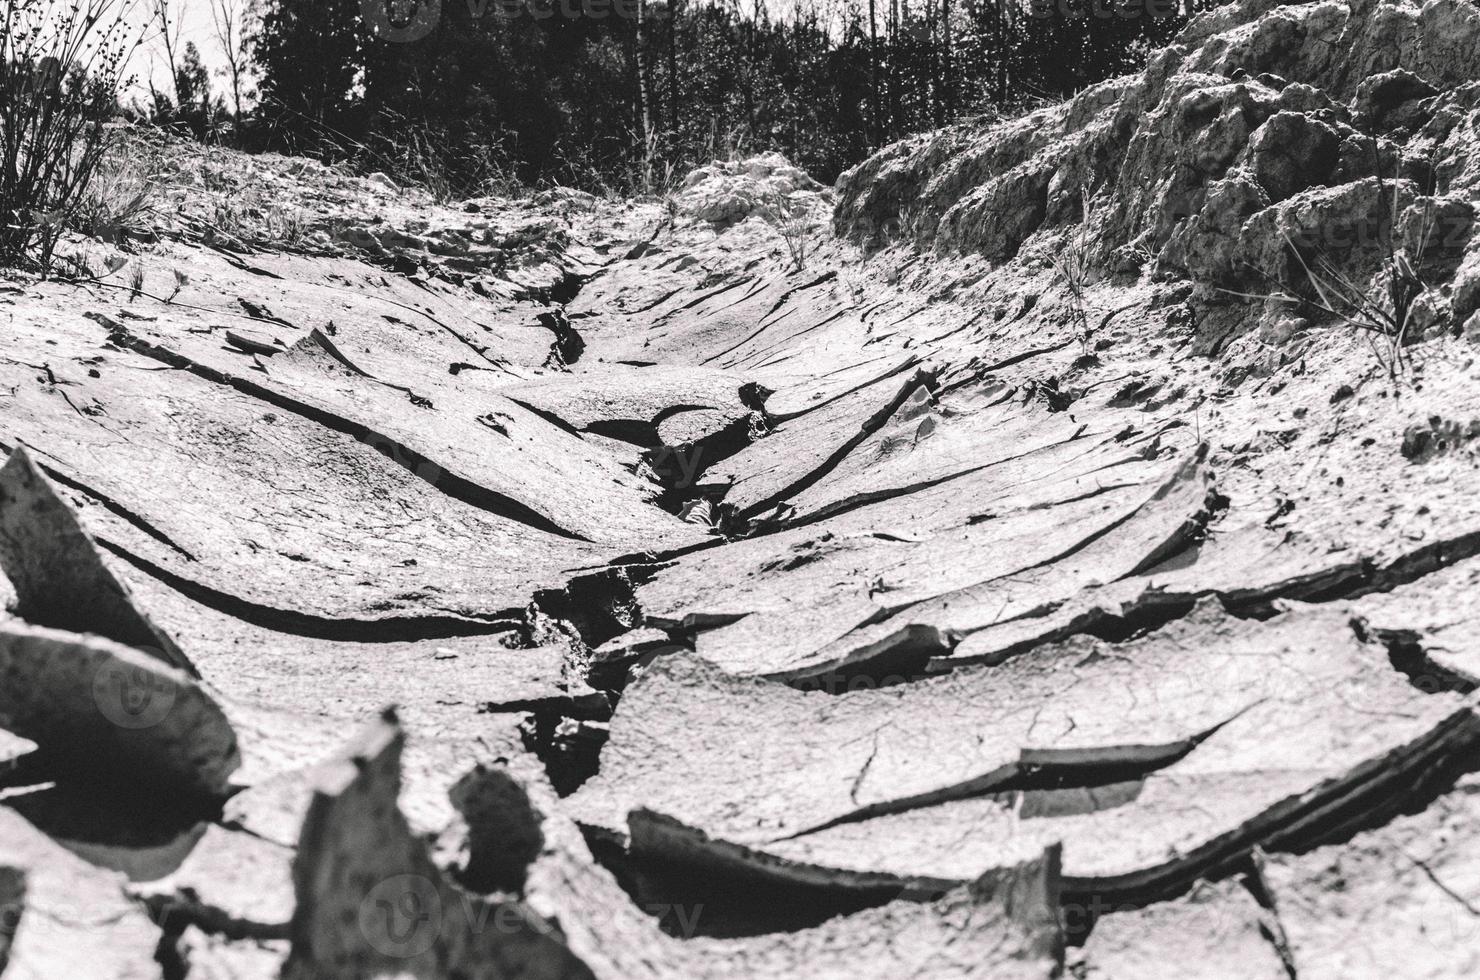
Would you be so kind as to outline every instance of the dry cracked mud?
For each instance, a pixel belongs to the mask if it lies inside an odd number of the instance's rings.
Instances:
[[[0,592],[0,969],[5,977],[1051,978],[1471,978],[1480,957],[1480,249],[1469,228],[1480,199],[1480,16],[1471,0],[1244,0],[1199,17],[1145,69],[1017,121],[965,123],[885,149],[825,190],[775,156],[698,170],[668,208],[562,192],[448,208],[301,160],[224,157],[312,218],[294,249],[212,232],[190,190],[142,262],[142,291],[109,276],[0,286]],[[1309,287],[1315,256],[1354,279],[1382,278],[1383,247],[1356,234],[1389,211],[1427,286],[1396,372],[1359,330],[1273,295]],[[832,225],[796,269],[763,204],[780,193]],[[1083,246],[1094,274],[1077,296],[1053,259]]]

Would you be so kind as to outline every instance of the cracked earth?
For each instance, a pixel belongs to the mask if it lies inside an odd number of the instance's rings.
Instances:
[[[9,977],[1053,977],[1462,978],[1480,970],[1480,468],[1480,346],[1466,324],[1416,337],[1411,371],[1392,379],[1359,334],[1218,293],[1198,243],[1217,233],[1210,209],[1137,224],[1142,265],[1127,264],[1115,209],[1057,214],[1062,188],[1004,219],[1002,197],[1054,177],[1232,139],[1214,181],[1251,184],[1269,221],[1356,187],[1338,169],[1298,187],[1260,153],[1281,127],[1323,124],[1353,140],[1430,148],[1429,197],[1450,212],[1479,200],[1473,84],[1443,61],[1472,4],[1239,4],[1199,19],[1145,74],[985,134],[966,126],[888,149],[824,192],[773,162],[705,171],[669,208],[558,193],[449,208],[298,160],[243,157],[232,164],[321,222],[291,250],[203,231],[185,188],[174,223],[141,251],[142,291],[114,276],[0,286],[0,571],[8,610],[0,624],[0,963]],[[1420,39],[1372,71],[1416,72],[1378,124],[1371,85],[1331,70],[1329,44],[1277,45],[1280,31],[1337,36],[1371,62],[1395,17]],[[784,181],[824,225],[805,268],[797,270],[746,182]],[[1078,308],[1049,258],[1095,219],[1109,260]],[[1475,251],[1435,258],[1445,304],[1480,301]],[[1188,192],[1153,168],[1145,193],[1097,184],[1122,211]],[[1132,134],[1123,101],[1164,99]]]

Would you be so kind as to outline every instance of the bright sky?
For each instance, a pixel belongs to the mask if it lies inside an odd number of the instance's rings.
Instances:
[[[141,42],[124,74],[138,77],[138,93],[147,93],[151,78],[155,85],[168,91],[172,87],[163,38],[156,13],[160,0],[125,0],[124,15],[131,29],[141,37]],[[224,65],[221,46],[217,38],[211,11],[213,4],[219,5],[222,0],[163,0],[169,16],[172,33],[178,37],[178,58],[187,42],[193,42],[200,51],[203,60],[212,73],[212,91],[218,95],[225,91],[226,81],[215,73]],[[226,0],[234,7],[244,10],[248,0]],[[50,0],[58,7],[72,0]]]

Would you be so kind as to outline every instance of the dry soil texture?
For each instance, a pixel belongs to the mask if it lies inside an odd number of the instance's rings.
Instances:
[[[887,149],[824,190],[776,157],[707,166],[665,202],[612,203],[569,191],[447,205],[308,162],[171,147],[177,178],[151,242],[71,244],[92,275],[0,285],[0,588],[0,965],[8,977],[835,978],[1471,978],[1480,966],[1480,637],[1480,257],[1469,228],[1480,194],[1480,14],[1469,0],[1337,0],[1288,6],[1257,0],[1204,15],[1142,72],[1017,121],[968,123]],[[1351,321],[1394,314],[1392,276],[1411,273],[1420,285],[1395,337]]]

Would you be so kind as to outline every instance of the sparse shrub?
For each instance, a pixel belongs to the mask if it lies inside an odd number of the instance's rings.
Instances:
[[[806,202],[796,202],[778,191],[774,193],[772,203],[775,214],[774,223],[784,242],[793,272],[804,272],[811,250],[812,239],[817,229],[817,224]]]
[[[1086,302],[1086,291],[1091,279],[1090,255],[1092,243],[1090,228],[1091,210],[1090,193],[1086,190],[1081,192],[1082,207],[1081,222],[1062,244],[1059,252],[1050,261],[1069,297],[1073,327],[1080,344],[1087,352],[1090,332]]]
[[[78,233],[114,244],[121,244],[130,239],[146,239],[153,236],[150,219],[156,214],[155,201],[160,187],[162,162],[160,147],[152,142],[123,137],[111,141],[91,181],[78,197],[77,204],[69,218],[69,224]]]
[[[248,189],[237,195],[222,195],[213,202],[209,232],[251,247],[267,246],[289,249],[300,247],[307,237],[308,230],[299,212],[276,201],[256,189]]]
[[[60,4],[44,0],[0,0],[0,265],[30,264],[45,272],[50,270],[58,239],[74,218],[116,135],[106,125],[115,110],[122,68],[137,42],[120,16],[126,11],[126,0],[77,0]]]
[[[379,131],[355,146],[351,158],[354,169],[362,173],[383,172],[401,185],[420,188],[437,202],[444,204],[476,196],[522,197],[528,191],[519,180],[497,140],[457,141],[448,134],[385,110],[382,115]]]
[[[1377,174],[1380,200],[1387,205],[1382,209],[1376,242],[1379,254],[1375,273],[1368,280],[1348,273],[1329,254],[1317,249],[1309,258],[1286,234],[1285,245],[1301,269],[1309,288],[1300,288],[1276,278],[1277,291],[1269,293],[1233,293],[1242,297],[1306,307],[1362,332],[1382,369],[1394,380],[1412,366],[1407,346],[1418,340],[1414,316],[1422,300],[1435,290],[1423,278],[1425,251],[1435,226],[1432,202],[1424,206],[1418,222],[1415,249],[1399,242],[1401,205],[1398,188]]]
[[[635,191],[647,197],[662,198],[672,194],[678,183],[678,171],[676,161],[665,154],[665,149],[656,130],[650,130],[642,144],[638,175],[632,183]]]
[[[1416,302],[1431,289],[1418,272],[1423,256],[1409,257],[1406,247],[1388,248],[1373,282],[1366,286],[1347,277],[1325,256],[1318,257],[1315,267],[1301,261],[1308,279],[1319,298],[1314,304],[1318,309],[1363,332],[1367,337],[1380,364],[1391,377],[1396,377],[1410,366],[1406,346],[1416,338],[1412,330]]]

